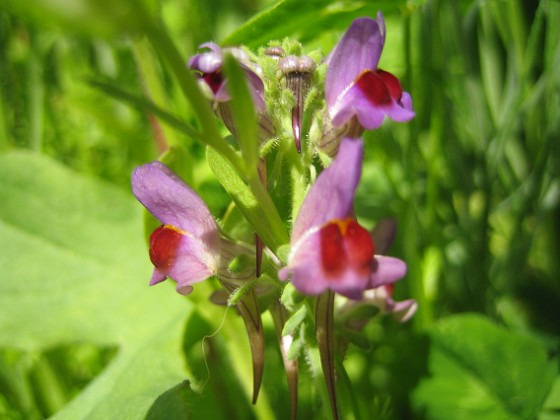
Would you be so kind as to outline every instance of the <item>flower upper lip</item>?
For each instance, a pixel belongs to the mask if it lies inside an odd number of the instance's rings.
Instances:
[[[337,101],[339,95],[353,83],[358,76],[366,70],[373,70],[377,68],[385,40],[385,26],[382,14],[380,12],[376,20],[366,17],[354,20],[347,32],[331,52],[327,58],[328,69],[325,84],[325,92],[326,100],[329,105]]]

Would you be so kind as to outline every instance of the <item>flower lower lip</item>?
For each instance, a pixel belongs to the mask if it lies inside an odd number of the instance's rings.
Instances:
[[[150,237],[150,248],[149,252],[150,258],[155,267],[164,272],[173,264],[181,238],[184,233],[179,229],[170,225],[162,225],[153,231]]]

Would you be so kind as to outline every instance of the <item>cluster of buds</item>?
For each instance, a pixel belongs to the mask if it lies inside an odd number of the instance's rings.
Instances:
[[[354,209],[355,194],[361,177],[364,144],[360,136],[364,131],[378,128],[386,117],[398,122],[407,121],[414,117],[410,95],[403,91],[397,77],[377,67],[385,39],[385,24],[380,12],[376,19],[362,18],[355,20],[325,61],[300,53],[302,47],[288,41],[263,48],[258,56],[240,48],[222,48],[212,43],[202,44],[205,51],[192,57],[187,65],[196,75],[216,115],[236,139],[239,135],[231,104],[227,75],[222,71],[226,54],[233,54],[244,74],[252,98],[259,128],[259,175],[265,189],[269,190],[267,160],[282,162],[277,156],[285,154],[289,170],[305,181],[304,197],[292,197],[293,224],[286,220],[284,225],[291,231],[289,244],[274,252],[257,236],[254,242],[235,239],[217,222],[200,196],[164,164],[157,161],[137,167],[132,176],[133,195],[162,223],[151,235],[149,253],[154,269],[150,286],[169,278],[176,282],[178,292],[188,296],[193,290],[193,284],[212,277],[217,278],[227,295],[243,289],[243,293],[236,303],[247,328],[253,354],[253,402],[257,397],[263,372],[264,350],[261,311],[269,309],[276,324],[290,391],[293,419],[297,409],[297,355],[290,354],[289,345],[296,340],[294,331],[283,331],[286,320],[310,299],[315,302],[315,314],[302,322],[315,323],[316,338],[333,413],[337,417],[333,349],[345,348],[334,343],[336,339],[344,340],[344,329],[355,331],[362,328],[369,319],[360,318],[358,308],[365,305],[378,307],[380,313],[390,313],[400,321],[408,320],[416,310],[415,300],[395,302],[392,297],[393,284],[406,275],[406,264],[400,259],[384,255],[395,234],[396,224],[389,220],[379,221],[375,229],[369,231],[358,222]],[[315,167],[316,154],[330,155],[321,161],[331,161],[324,169]],[[260,299],[263,286],[270,297],[270,289],[276,290],[280,299]],[[335,334],[333,320],[336,316],[343,320]],[[289,142],[295,145],[296,154],[281,145]],[[286,293],[299,296],[286,304]],[[272,198],[286,199],[270,191]]]

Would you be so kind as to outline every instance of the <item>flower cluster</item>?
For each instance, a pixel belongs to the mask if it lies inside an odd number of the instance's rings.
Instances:
[[[293,225],[286,221],[284,226],[291,231],[289,244],[277,248],[259,238],[259,230],[249,217],[247,221],[255,226],[256,238],[234,238],[216,220],[200,196],[165,165],[158,160],[138,167],[131,176],[134,196],[162,223],[150,236],[148,252],[154,268],[150,286],[169,278],[176,282],[178,292],[185,295],[192,292],[194,284],[211,277],[216,278],[229,294],[248,284],[240,298],[244,303],[239,312],[244,318],[250,338],[254,365],[254,400],[258,393],[262,370],[262,337],[261,311],[268,308],[281,327],[296,308],[259,299],[262,251],[266,260],[263,264],[267,290],[274,288],[281,292],[290,283],[302,299],[316,299],[317,343],[335,417],[336,409],[332,355],[334,334],[327,334],[328,340],[322,340],[324,328],[333,329],[332,317],[344,317],[342,328],[355,329],[368,320],[352,318],[353,309],[361,305],[372,305],[402,321],[409,319],[417,308],[414,300],[395,302],[392,297],[393,284],[406,275],[406,264],[400,259],[384,255],[395,233],[395,223],[382,220],[372,232],[360,225],[354,210],[355,195],[361,177],[364,143],[360,137],[364,131],[378,128],[386,117],[398,122],[407,121],[414,117],[411,98],[394,75],[377,67],[385,41],[385,24],[380,12],[375,20],[367,17],[356,19],[325,60],[301,54],[301,47],[290,41],[275,43],[261,50],[259,57],[241,48],[221,48],[212,42],[201,45],[205,51],[192,57],[188,62],[215,113],[234,137],[240,140],[227,78],[223,70],[226,53],[233,55],[242,70],[252,98],[259,128],[259,182],[272,203],[291,201]],[[268,186],[268,162],[281,162],[272,172],[280,172],[287,167],[289,175],[275,177],[276,183],[295,175],[298,186],[286,197],[286,189]],[[297,364],[282,345],[288,341],[279,336],[290,387],[294,418],[297,387]],[[231,269],[240,254],[246,257],[243,269]],[[320,154],[324,163],[332,160],[322,171],[314,157]],[[288,145],[293,140],[297,154]]]

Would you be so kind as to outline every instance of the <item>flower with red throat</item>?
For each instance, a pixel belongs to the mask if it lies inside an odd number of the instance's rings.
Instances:
[[[207,206],[197,194],[163,163],[155,161],[136,168],[132,175],[132,189],[135,196],[162,224],[151,234],[149,256],[155,268],[149,285],[157,284],[168,277],[177,282],[177,291],[182,294],[189,294],[192,290],[191,284],[199,282],[217,273],[219,268],[221,247],[219,229]]]
[[[363,129],[375,129],[379,127],[386,116],[397,122],[403,122],[412,119],[415,114],[412,108],[412,103],[410,95],[402,90],[399,80],[393,75],[377,67],[385,41],[385,23],[380,11],[376,20],[365,17],[354,20],[349,28],[330,54],[327,60],[328,65],[325,84],[325,93],[328,112],[333,126],[339,127],[343,126],[355,118]],[[354,130],[349,130],[355,133],[360,131]]]
[[[233,55],[245,73],[246,79],[253,101],[258,119],[259,129],[258,135],[261,140],[270,138],[274,135],[275,129],[266,109],[264,83],[258,73],[262,73],[259,67],[254,63],[243,49],[235,47],[220,48],[217,44],[209,42],[199,46],[209,50],[192,56],[187,64],[189,68],[196,71],[199,77],[199,83],[212,101],[213,110],[234,136],[238,138],[238,134],[230,104],[231,98],[228,88],[228,82],[223,73],[224,62],[226,53]]]
[[[319,295],[328,289],[353,299],[361,298],[364,291],[397,281],[406,274],[406,264],[397,258],[376,255],[375,245],[369,232],[360,225],[353,215],[353,204],[355,192],[360,178],[363,153],[363,143],[361,139],[344,138],[341,142],[338,154],[330,166],[323,171],[312,186],[302,205],[295,222],[291,238],[291,249],[288,259],[288,265],[279,271],[279,277],[283,280],[290,278],[296,289],[304,294]]]
[[[227,80],[223,77],[222,69],[224,62],[224,53],[229,52],[236,58],[242,68],[245,72],[256,107],[258,111],[263,111],[265,107],[264,98],[264,84],[262,80],[251,67],[249,57],[241,48],[231,48],[221,49],[217,44],[209,42],[200,45],[200,48],[205,48],[209,50],[191,57],[188,63],[189,68],[196,70],[199,74],[202,83],[206,85],[212,93],[215,100],[219,102],[226,102],[231,99],[227,89]]]

